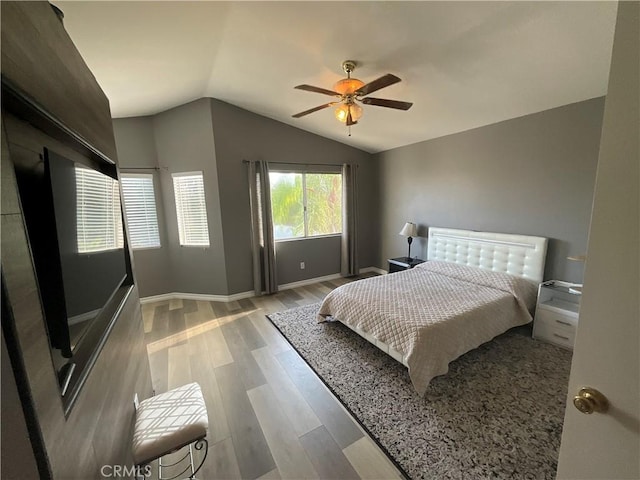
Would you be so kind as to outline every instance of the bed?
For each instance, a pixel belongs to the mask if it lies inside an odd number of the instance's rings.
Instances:
[[[540,237],[430,227],[429,233],[427,262],[405,271],[361,280],[344,285],[330,292],[324,300],[318,313],[318,321],[339,321],[408,367],[410,378],[418,394],[424,395],[432,378],[447,373],[449,363],[460,356],[512,328],[530,322],[539,283],[543,278],[547,239]]]

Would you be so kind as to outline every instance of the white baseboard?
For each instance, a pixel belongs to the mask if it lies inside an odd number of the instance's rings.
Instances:
[[[320,282],[333,280],[336,279],[341,278],[341,274],[334,274],[325,276],[313,278],[281,285],[278,286],[279,290],[284,290],[296,288]]]
[[[371,273],[369,272],[377,273],[381,275],[384,275],[388,274],[388,271],[382,269],[377,267],[366,267],[359,270],[359,274],[366,273]]]
[[[220,295],[200,294],[184,293],[176,292],[152,296],[142,297],[140,300],[141,304],[156,302],[168,301],[180,299],[185,300],[228,302],[256,296],[253,290],[230,295]],[[313,278],[286,284],[279,285],[279,290],[284,290],[296,288],[320,282],[334,280],[342,277],[339,273],[325,276]],[[359,270],[359,273],[364,273],[373,272],[381,274],[386,274],[389,272],[376,267],[367,267]]]
[[[183,300],[210,301],[223,302],[229,302],[252,297],[256,294],[252,291],[248,291],[230,295],[197,294],[176,292],[152,296],[144,297],[140,299],[141,304],[156,302],[169,301],[178,299]]]

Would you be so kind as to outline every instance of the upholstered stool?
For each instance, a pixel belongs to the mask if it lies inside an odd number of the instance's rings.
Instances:
[[[167,480],[181,476],[189,471],[189,478],[193,479],[202,466],[206,457],[208,449],[208,443],[206,439],[208,424],[208,417],[206,407],[200,386],[196,383],[191,383],[144,400],[139,405],[136,410],[136,419],[133,440],[133,455],[135,464],[141,469],[158,458],[158,475],[159,479]],[[177,450],[189,445],[189,451],[179,460],[171,464],[162,464],[162,457]],[[184,470],[176,475],[169,477],[163,477],[162,468],[173,467],[177,470],[187,458],[189,462]],[[204,455],[198,467],[194,469],[193,448],[200,450],[204,449]]]

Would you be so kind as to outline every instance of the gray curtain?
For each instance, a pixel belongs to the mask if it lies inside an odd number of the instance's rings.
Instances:
[[[248,170],[251,218],[252,249],[253,265],[254,293],[258,295],[274,293],[278,291],[278,285],[276,275],[275,249],[272,220],[268,163],[264,161],[248,161]]]
[[[357,242],[357,165],[342,164],[342,220],[343,224],[341,250],[341,276],[353,276],[359,273]]]

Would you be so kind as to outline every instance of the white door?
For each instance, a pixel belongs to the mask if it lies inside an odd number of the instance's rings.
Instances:
[[[640,373],[639,248],[639,157],[640,127],[639,114],[640,26],[639,22],[640,2],[619,2],[608,93],[605,104],[603,127],[586,264],[579,325],[574,352],[558,469],[558,479],[640,479]],[[573,405],[573,398],[583,386],[594,387],[607,397],[610,406],[606,413],[581,414]]]

